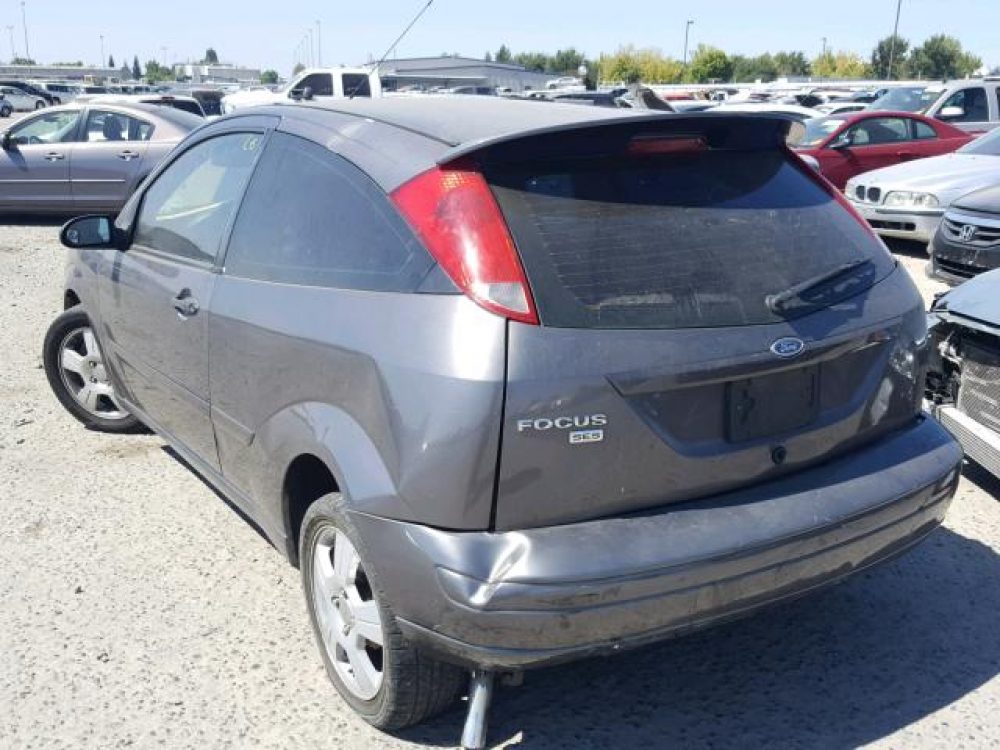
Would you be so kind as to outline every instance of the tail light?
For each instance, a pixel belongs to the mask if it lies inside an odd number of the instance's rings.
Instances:
[[[639,135],[632,138],[627,147],[627,154],[634,156],[699,153],[708,150],[708,144],[704,137],[696,136],[682,136]]]
[[[421,174],[396,189],[391,195],[393,202],[420,237],[442,268],[464,293],[483,308],[513,320],[538,325],[538,318],[533,299],[511,235],[498,205],[482,174],[468,164],[455,164],[445,167],[436,167]]]

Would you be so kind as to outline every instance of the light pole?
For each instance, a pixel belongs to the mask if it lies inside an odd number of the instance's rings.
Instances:
[[[11,50],[11,58],[12,60],[17,57],[13,34],[14,26],[12,25],[7,25],[6,27],[8,31]]]
[[[308,34],[308,46],[309,62],[310,66],[314,66],[315,64],[313,40],[313,30],[310,26],[307,30]]]
[[[22,23],[24,34],[25,48],[26,52],[25,57],[30,60],[30,51],[28,39],[28,32],[26,24],[25,0],[21,0],[20,6],[21,5]]]
[[[895,50],[902,0],[897,0],[897,7],[893,34],[890,43],[890,52],[887,70],[886,80],[891,80],[892,76],[892,70],[894,59]]]
[[[694,22],[693,20],[687,20],[686,22],[684,44],[683,62],[685,67],[687,65],[688,51],[689,31]]]
[[[321,25],[320,20],[315,20],[317,37],[316,42],[316,48],[317,66],[322,68],[321,41]]]

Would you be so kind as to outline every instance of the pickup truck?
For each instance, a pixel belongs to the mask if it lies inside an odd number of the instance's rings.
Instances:
[[[282,87],[275,91],[264,88],[241,91],[222,97],[222,112],[226,114],[243,108],[292,101],[333,99],[354,97],[378,97],[382,95],[381,81],[374,69],[340,67],[336,68],[312,68],[303,70]]]
[[[970,133],[983,133],[1000,125],[1000,76],[990,76],[982,78],[964,79],[941,83],[904,85],[892,88],[868,107],[872,110],[884,110],[916,112],[948,123]]]

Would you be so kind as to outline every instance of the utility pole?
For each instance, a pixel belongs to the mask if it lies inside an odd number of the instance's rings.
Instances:
[[[8,31],[11,50],[11,60],[17,57],[13,33],[14,25],[7,25],[6,27]]]
[[[894,59],[896,41],[897,37],[902,0],[897,0],[897,7],[893,32],[890,44],[890,53],[886,77],[887,81],[892,79],[892,70]]]
[[[317,19],[315,22],[316,26],[317,38],[317,43],[316,53],[317,61],[317,67],[322,67],[321,40],[321,25],[320,20]]]
[[[21,4],[22,23],[24,34],[25,48],[26,52],[25,57],[30,60],[30,51],[28,39],[28,32],[26,23],[25,0],[21,0],[20,6]]]
[[[688,57],[688,49],[689,33],[690,27],[694,24],[694,20],[687,20],[686,22],[684,44],[683,63],[686,68]]]

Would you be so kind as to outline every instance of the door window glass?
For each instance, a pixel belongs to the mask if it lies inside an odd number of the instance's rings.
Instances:
[[[294,91],[300,93],[307,87],[311,88],[313,96],[333,96],[333,84],[331,74],[316,73],[307,76],[299,85],[295,87]]]
[[[885,117],[866,120],[852,128],[852,145],[858,146],[883,144],[909,140],[908,126],[905,120],[898,118]]]
[[[145,194],[139,213],[134,243],[162,252],[209,263],[214,261],[223,233],[236,209],[258,152],[261,137],[257,134],[238,133],[223,135],[198,144],[187,151],[172,163],[157,179]]]
[[[19,145],[46,144],[69,142],[75,140],[76,130],[80,112],[76,110],[64,111],[42,114],[14,127],[11,131],[11,141]]]
[[[945,108],[956,107],[963,110],[963,115],[959,117],[950,117],[946,118],[948,122],[983,122],[989,120],[986,92],[981,86],[959,90],[946,100],[938,112],[943,112]]]
[[[86,123],[84,138],[88,142],[148,140],[152,134],[153,126],[149,123],[120,113],[98,110],[91,110],[88,115]]]
[[[414,289],[432,265],[429,256],[381,191],[357,169],[322,146],[294,136],[276,133],[270,142],[244,200],[232,234],[225,263],[226,274],[293,284],[385,291],[404,291]]]
[[[343,74],[344,95],[348,97],[354,96],[357,97],[371,97],[371,92],[369,78],[367,74]]]
[[[937,137],[937,135],[933,128],[925,122],[915,120],[913,121],[915,136],[916,139],[933,139]]]

